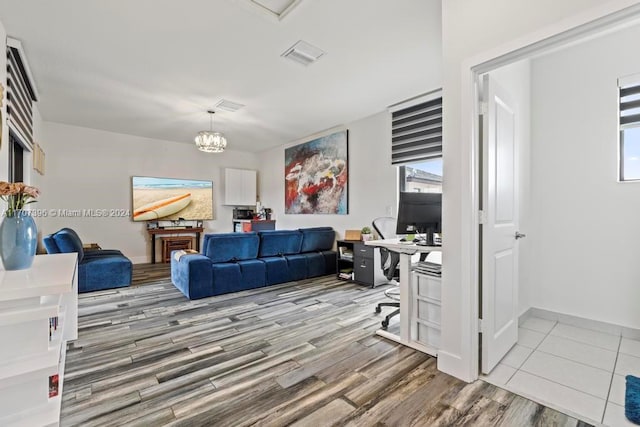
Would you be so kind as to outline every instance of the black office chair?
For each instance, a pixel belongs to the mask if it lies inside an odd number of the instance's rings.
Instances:
[[[399,275],[398,266],[400,259],[400,254],[380,247],[381,263],[384,275],[390,282],[394,280],[399,280]],[[389,239],[398,237],[395,233],[396,229],[396,219],[391,217],[382,217],[374,219],[372,223],[373,228],[382,239]],[[383,302],[376,305],[375,313],[381,313],[382,307],[394,307],[397,309],[388,314],[382,322],[382,328],[387,329],[390,319],[400,313],[399,290],[397,287],[385,291],[385,296],[398,302]]]

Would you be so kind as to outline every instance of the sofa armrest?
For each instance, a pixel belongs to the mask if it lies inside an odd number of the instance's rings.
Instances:
[[[210,296],[212,291],[212,261],[207,257],[200,254],[190,254],[181,256],[178,261],[172,252],[171,261],[171,275],[172,283],[186,296],[191,299],[196,299]]]

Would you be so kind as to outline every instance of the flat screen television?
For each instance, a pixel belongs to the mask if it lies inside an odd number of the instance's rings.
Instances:
[[[396,234],[425,234],[426,244],[430,246],[434,245],[433,232],[441,232],[442,200],[442,193],[436,193],[406,192],[401,192],[399,199],[397,226]]]
[[[132,196],[133,202],[132,217],[133,221],[178,220],[213,220],[213,186],[211,181],[133,176],[132,181]]]

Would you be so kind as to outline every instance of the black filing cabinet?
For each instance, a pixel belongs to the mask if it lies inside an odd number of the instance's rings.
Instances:
[[[373,287],[388,282],[382,273],[380,262],[380,256],[379,249],[375,247],[366,245],[360,241],[339,240],[337,243],[338,250],[337,265],[337,274],[339,279],[355,282]]]

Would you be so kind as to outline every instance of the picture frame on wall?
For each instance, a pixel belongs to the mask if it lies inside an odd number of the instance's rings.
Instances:
[[[341,130],[285,149],[285,214],[331,214],[344,215],[348,214],[348,130]]]

